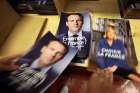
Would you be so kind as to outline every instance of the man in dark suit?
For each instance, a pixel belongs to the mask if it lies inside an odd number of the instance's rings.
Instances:
[[[56,63],[57,62],[64,57],[68,50],[67,46],[63,43],[56,39],[54,40],[50,40],[47,44],[42,47],[40,51],[41,53],[39,57],[34,61],[28,62],[26,62],[19,67],[20,68],[10,73],[7,78],[1,81],[0,82],[4,84],[8,84],[8,86],[6,85],[4,85],[11,89],[9,89],[8,92],[7,91],[4,93],[9,93],[9,92],[14,93],[10,90],[12,90],[18,93],[30,93],[27,91],[31,91],[31,88],[35,88],[41,85],[47,78],[48,71],[52,68],[52,64]],[[6,89],[4,86],[3,89],[5,88]]]
[[[59,35],[56,37],[65,43],[70,47],[76,47],[78,50],[78,52],[76,56],[78,59],[83,59],[87,58],[89,53],[90,39],[90,32],[88,31],[84,31],[82,30],[83,22],[83,16],[79,13],[72,13],[68,14],[66,21],[66,25],[68,29],[69,30],[65,33]]]

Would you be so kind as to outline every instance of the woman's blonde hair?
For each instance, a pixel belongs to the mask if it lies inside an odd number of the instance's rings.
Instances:
[[[110,21],[108,22],[107,22],[105,31],[104,38],[107,38],[107,34],[109,30],[109,28],[113,29],[114,33],[115,31],[115,35],[114,39],[118,39],[117,38],[116,26],[114,22]]]

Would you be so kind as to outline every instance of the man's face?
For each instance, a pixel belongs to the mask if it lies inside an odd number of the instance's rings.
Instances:
[[[56,62],[61,59],[64,55],[66,51],[65,47],[60,43],[57,41],[53,41],[49,43],[48,46],[44,46],[41,50],[41,52],[40,59],[39,59],[41,63],[41,66],[48,66]]]
[[[106,36],[107,34],[107,39],[112,40],[114,39],[116,34],[115,33],[114,28],[113,30],[110,26],[109,28],[108,26],[107,32]]]
[[[68,26],[69,31],[70,31],[75,34],[76,33],[77,33],[81,30],[83,23],[81,17],[78,15],[72,15],[68,16],[66,24],[67,28]]]

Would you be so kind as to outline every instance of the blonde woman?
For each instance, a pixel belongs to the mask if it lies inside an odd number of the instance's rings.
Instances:
[[[109,22],[107,25],[105,33],[105,37],[100,40],[98,46],[96,50],[96,62],[99,67],[107,71],[120,76],[124,78],[130,79],[134,81],[136,81],[140,83],[140,78],[132,67],[127,64],[125,56],[125,50],[124,45],[122,41],[118,39],[116,39],[116,33],[115,24],[113,22]]]

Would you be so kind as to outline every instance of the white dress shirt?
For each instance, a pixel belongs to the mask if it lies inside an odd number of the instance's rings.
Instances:
[[[39,68],[39,59],[37,59],[31,64],[31,68]],[[42,73],[46,73],[51,67],[51,66],[47,67],[42,67],[41,70]]]
[[[80,48],[84,46],[82,45],[80,45],[80,41],[81,43],[83,38],[82,34],[82,30],[80,31],[79,32],[75,34],[69,31],[68,32],[68,39],[69,37],[68,42],[70,43],[71,42],[75,42],[73,41],[72,40],[73,35],[78,35],[77,40],[78,46],[77,46],[79,51],[80,50],[82,49]],[[70,44],[70,46],[71,46],[71,45]]]

